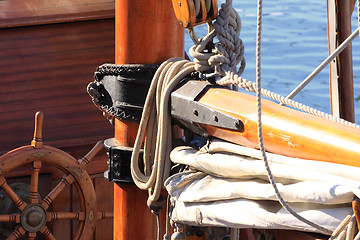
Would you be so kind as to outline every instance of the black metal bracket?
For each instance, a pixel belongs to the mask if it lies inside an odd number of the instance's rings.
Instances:
[[[115,117],[121,120],[127,120],[139,122],[141,117],[143,107],[147,93],[153,77],[159,65],[157,64],[130,64],[124,65],[108,64],[104,64],[99,66],[94,74],[95,81],[88,84],[87,90],[95,105],[110,119]]]
[[[173,92],[171,94],[171,115],[180,121],[180,123],[184,125],[192,131],[198,134],[203,135],[201,128],[196,124],[203,124],[208,125],[234,130],[243,131],[244,125],[240,120],[220,111],[205,105],[199,102],[198,101],[205,92],[211,87],[221,88],[221,86],[211,84],[205,81],[192,80],[186,81],[183,85]]]
[[[131,174],[130,165],[133,148],[129,147],[125,147],[117,145],[114,138],[111,138],[104,141],[104,145],[108,152],[108,170],[104,172],[104,176],[106,180],[111,181],[115,183],[134,183]],[[140,152],[140,156],[142,159],[142,152]]]

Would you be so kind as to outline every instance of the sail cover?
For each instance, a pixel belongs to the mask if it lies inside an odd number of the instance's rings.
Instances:
[[[171,217],[173,221],[198,226],[222,226],[239,228],[287,229],[314,232],[320,232],[297,219],[286,211],[277,200],[274,189],[268,180],[267,173],[259,151],[217,140],[199,151],[186,147],[179,147],[174,149],[171,154],[171,160],[176,164],[183,164],[189,166],[187,171],[175,174],[166,180],[165,185],[170,195],[172,204]],[[355,196],[359,197],[360,177],[359,168],[332,163],[292,158],[268,153],[267,157],[278,188],[285,201],[299,214],[309,220],[328,229],[333,231],[347,215],[352,214],[351,203]]]

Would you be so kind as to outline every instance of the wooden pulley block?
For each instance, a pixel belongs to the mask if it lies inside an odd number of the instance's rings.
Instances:
[[[177,20],[180,22],[183,27],[187,28],[191,28],[198,25],[205,23],[210,22],[217,17],[218,11],[217,0],[172,0],[173,6]]]

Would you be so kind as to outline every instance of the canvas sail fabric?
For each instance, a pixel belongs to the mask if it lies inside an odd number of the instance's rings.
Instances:
[[[213,141],[207,150],[197,151],[189,147],[179,147],[174,149],[171,154],[171,159],[174,163],[188,165],[190,170],[170,176],[164,184],[171,197],[172,205],[171,217],[173,221],[198,226],[225,226],[235,228],[250,228],[284,229],[317,232],[319,231],[298,220],[284,209],[278,202],[273,188],[269,182],[263,161],[260,160],[259,151],[220,141]],[[360,198],[360,168],[330,163],[291,158],[267,153],[269,164],[280,192],[287,203],[300,215],[315,223],[333,231],[347,215],[352,214],[351,203],[356,195]]]

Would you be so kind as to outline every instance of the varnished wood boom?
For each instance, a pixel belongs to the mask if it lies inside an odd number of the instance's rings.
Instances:
[[[267,100],[262,100],[262,111],[263,133],[265,147],[267,151],[287,156],[322,161],[330,162],[358,167],[360,167],[360,129],[347,126],[314,116],[299,111],[284,107]],[[256,97],[238,92],[225,89],[214,88],[210,88],[199,101],[201,103],[240,119],[244,125],[244,131],[234,131],[207,125],[202,125],[203,130],[210,135],[252,148],[258,148],[257,129],[257,114]]]

